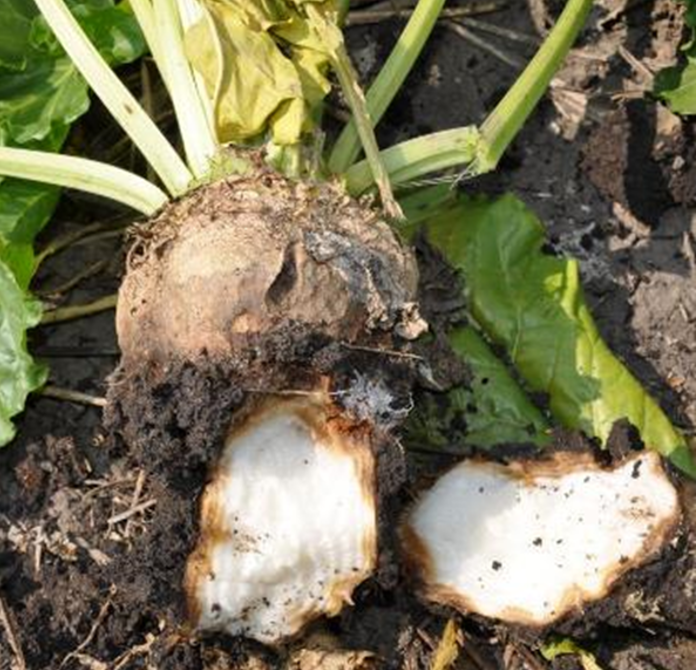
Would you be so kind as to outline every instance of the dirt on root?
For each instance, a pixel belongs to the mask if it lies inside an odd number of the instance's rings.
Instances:
[[[14,445],[0,452],[0,670],[155,668],[164,670],[300,668],[343,667],[430,668],[448,621],[456,622],[460,653],[453,667],[460,670],[573,669],[580,667],[573,656],[544,662],[532,641],[417,602],[394,561],[388,561],[381,579],[365,583],[355,595],[355,605],[333,620],[319,622],[299,642],[277,651],[220,636],[194,641],[186,627],[180,588],[183,560],[195,540],[195,500],[225,428],[226,417],[242,400],[243,392],[225,370],[210,368],[203,374],[181,367],[142,405],[134,404],[128,411],[151,417],[152,433],[133,451],[105,429],[99,409],[38,397],[31,399]],[[673,61],[681,33],[680,4],[673,0],[628,3],[618,0],[601,0],[553,90],[519,136],[497,174],[465,185],[467,191],[516,192],[546,222],[552,250],[579,258],[587,295],[603,336],[685,432],[693,435],[696,418],[696,249],[694,128],[649,98],[650,74]],[[612,608],[593,617],[599,625],[568,629],[595,656],[602,670],[682,670],[696,666],[694,535],[684,532],[668,574],[656,564],[651,577],[615,593]],[[436,31],[411,79],[380,127],[380,142],[385,146],[408,136],[479,121],[516,77],[518,65],[534,51],[531,44],[481,33],[499,52],[493,56],[443,24]],[[111,313],[33,331],[32,350],[50,362],[53,384],[104,397],[118,358]],[[100,263],[100,270],[66,294],[59,290],[47,299],[82,303],[116,290],[122,265],[117,218],[99,235],[51,259],[36,285],[57,290],[81,268]],[[394,19],[347,30],[351,50],[365,80],[374,75],[404,23]],[[529,0],[477,18],[531,38],[557,14],[560,4]],[[68,196],[61,205],[61,223],[45,233],[45,240],[114,214],[101,203]],[[452,276],[422,273],[431,279],[425,307],[432,324],[441,328],[460,307],[450,291]],[[409,503],[422,471],[411,466],[405,474],[392,472],[394,483],[406,478],[399,504]],[[687,511],[694,511],[692,485],[683,482]],[[466,377],[439,358],[441,370],[452,372],[449,383]],[[433,455],[430,471],[444,467],[451,456]],[[85,126],[100,129],[104,119],[97,109]],[[211,427],[207,435],[194,430],[200,424]],[[210,402],[170,402],[176,397]]]

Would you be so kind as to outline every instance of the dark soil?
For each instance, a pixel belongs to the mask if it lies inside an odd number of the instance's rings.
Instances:
[[[199,490],[216,437],[224,428],[224,416],[241,401],[240,395],[221,370],[177,370],[156,394],[148,387],[149,405],[130,409],[152,417],[152,433],[143,435],[135,455],[106,428],[99,409],[36,396],[30,400],[14,444],[0,453],[0,620],[0,670],[153,669],[163,670],[234,669],[297,668],[367,667],[378,658],[386,668],[428,669],[451,612],[430,610],[416,602],[398,569],[360,587],[354,605],[334,620],[317,623],[299,643],[274,651],[223,637],[194,641],[186,628],[180,589],[182,562],[195,537],[195,499],[190,493]],[[581,44],[558,77],[562,81],[529,122],[495,175],[463,185],[469,191],[517,193],[547,223],[551,248],[580,259],[587,295],[604,338],[686,433],[693,436],[696,419],[696,220],[691,213],[696,200],[693,124],[678,119],[646,97],[647,75],[626,53],[654,72],[673,59],[681,30],[677,3],[671,0],[630,3],[604,0],[594,11]],[[693,537],[683,534],[674,569],[651,589],[628,588],[621,606],[595,626],[571,630],[595,654],[602,670],[683,670],[696,667],[696,583],[693,572]],[[437,29],[417,69],[379,129],[382,145],[421,133],[479,121],[516,77],[516,69],[442,26]],[[51,380],[54,385],[104,397],[119,360],[111,313],[33,331],[32,349],[51,364]],[[52,297],[59,303],[83,303],[116,291],[123,265],[121,235],[107,230],[52,257],[35,284],[42,291],[53,290],[93,263],[100,263],[99,273]],[[454,668],[469,670],[579,668],[575,657],[544,661],[530,641],[456,616],[462,647]],[[392,19],[372,26],[349,28],[349,43],[363,77],[371,78],[389,51],[403,23]],[[121,222],[105,204],[68,195],[61,206],[58,222],[45,233],[43,243],[95,221]],[[557,4],[529,0],[478,18],[531,36],[558,10]],[[443,323],[459,307],[448,292],[454,277],[424,273],[431,280],[426,308],[432,323]],[[217,399],[197,406],[208,412],[209,437],[189,430],[204,418],[169,400],[177,396]],[[101,145],[87,147],[92,153],[107,154],[115,136],[101,132],[105,117],[97,107],[83,127],[98,129]],[[484,40],[522,61],[533,52],[532,46],[482,34]],[[407,504],[420,473],[411,470],[401,496]],[[373,660],[347,660],[341,649],[373,652]],[[688,526],[693,524],[692,486],[684,483]],[[449,456],[432,456],[431,472],[447,466]],[[341,658],[344,665],[329,666],[327,650]],[[465,371],[452,369],[451,380],[465,378]],[[112,411],[109,421],[124,424]],[[91,133],[76,132],[75,142]]]

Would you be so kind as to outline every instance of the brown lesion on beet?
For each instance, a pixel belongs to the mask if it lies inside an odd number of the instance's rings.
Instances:
[[[281,268],[266,292],[265,300],[268,306],[272,309],[280,305],[284,297],[291,292],[298,279],[298,268],[297,255],[302,253],[300,245],[294,242],[288,244],[285,249]]]
[[[169,621],[183,623],[188,619],[187,606],[194,621],[201,615],[183,596],[184,566],[195,547],[201,530],[198,526],[202,491],[213,474],[231,425],[241,426],[262,406],[283,399],[305,402],[312,389],[321,388],[319,396],[332,400],[325,410],[329,433],[346,436],[345,449],[355,442],[366,457],[369,449],[373,457],[372,471],[363,467],[363,491],[376,497],[380,551],[378,575],[394,575],[394,514],[399,503],[395,496],[404,478],[403,455],[388,432],[376,431],[366,423],[353,422],[335,402],[341,398],[333,393],[345,386],[355,373],[373,374],[376,360],[384,360],[379,354],[349,350],[324,337],[289,328],[289,332],[267,338],[257,357],[241,356],[224,364],[203,356],[194,362],[153,363],[135,368],[120,368],[112,378],[105,421],[111,433],[110,448],[114,456],[126,456],[129,462],[146,470],[158,502],[148,536],[140,537],[125,571],[121,563],[109,571],[117,585],[139,580],[144,590],[126,590],[134,596],[129,607],[148,609],[151,603],[137,598],[147,592]],[[378,370],[392,387],[407,394],[415,370],[412,359],[389,359]],[[200,573],[206,571],[205,553],[198,557]],[[299,396],[286,396],[283,391],[300,392]],[[331,378],[330,388],[321,381]]]
[[[358,341],[372,331],[390,332],[398,327],[400,334],[412,336],[424,325],[414,307],[417,278],[416,261],[378,212],[347,196],[338,183],[305,184],[292,181],[258,165],[247,174],[207,185],[165,208],[155,220],[139,227],[128,258],[128,272],[120,289],[117,328],[124,358],[135,362],[157,357],[167,360],[178,355],[192,359],[205,349],[211,357],[223,358],[235,353],[233,324],[241,312],[247,312],[246,321],[262,336],[293,321],[334,338]],[[134,319],[129,307],[139,305]]]

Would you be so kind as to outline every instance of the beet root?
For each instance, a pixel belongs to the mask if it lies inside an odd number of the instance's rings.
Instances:
[[[412,339],[425,329],[414,303],[417,280],[415,261],[378,214],[345,195],[339,185],[295,183],[266,170],[251,177],[217,182],[166,208],[157,219],[142,230],[129,255],[127,273],[120,291],[117,313],[118,337],[125,363],[141,360],[194,359],[203,352],[215,359],[223,359],[289,326],[348,343],[388,340],[392,333]]]
[[[120,449],[159,483],[161,503],[156,510],[154,542],[177,547],[163,571],[157,548],[141,541],[143,580],[150,582],[150,589],[169,594],[171,622],[187,620],[192,629],[244,635],[273,645],[299,633],[305,623],[323,614],[336,615],[362,580],[381,572],[395,542],[393,524],[383,523],[404,468],[389,431],[407,412],[413,375],[412,359],[399,353],[426,328],[416,306],[417,273],[414,257],[376,211],[345,195],[340,185],[295,183],[263,167],[251,174],[207,185],[164,209],[156,219],[136,229],[117,306],[117,330],[123,358],[111,384],[106,419]],[[159,574],[148,574],[155,561]]]

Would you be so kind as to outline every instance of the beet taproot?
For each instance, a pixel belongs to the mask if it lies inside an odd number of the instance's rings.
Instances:
[[[418,279],[414,256],[375,209],[346,195],[339,183],[300,184],[261,166],[250,174],[203,186],[135,230],[117,306],[117,331],[123,357],[111,384],[108,422],[137,462],[158,478],[167,496],[194,495],[187,508],[196,517],[178,525],[171,518],[165,534],[185,531],[178,560],[167,571],[179,586],[173,600],[187,601],[189,625],[195,630],[226,632],[276,644],[298,633],[306,623],[323,614],[337,615],[355,587],[379,569],[378,546],[394,529],[382,519],[403,466],[390,432],[409,408],[414,361],[398,352],[427,328],[415,304]]]
[[[410,340],[422,333],[425,326],[416,308],[417,269],[413,255],[407,251],[378,213],[346,195],[338,184],[294,182],[267,169],[248,177],[226,180],[200,189],[184,199],[168,206],[155,221],[143,227],[129,255],[127,272],[119,293],[116,328],[125,366],[136,361],[194,359],[202,352],[216,359],[232,356],[257,341],[291,326],[347,343],[389,342],[394,334]]]
[[[402,549],[424,600],[453,608],[493,624],[503,624],[527,638],[540,638],[553,629],[575,630],[579,621],[587,629],[604,619],[615,595],[640,580],[641,571],[653,572],[656,564],[673,565],[675,557],[668,551],[680,540],[683,511],[681,496],[662,457],[654,451],[631,452],[609,463],[591,451],[552,451],[548,454],[497,461],[479,458],[465,459],[441,476],[414,504],[401,526]]]

